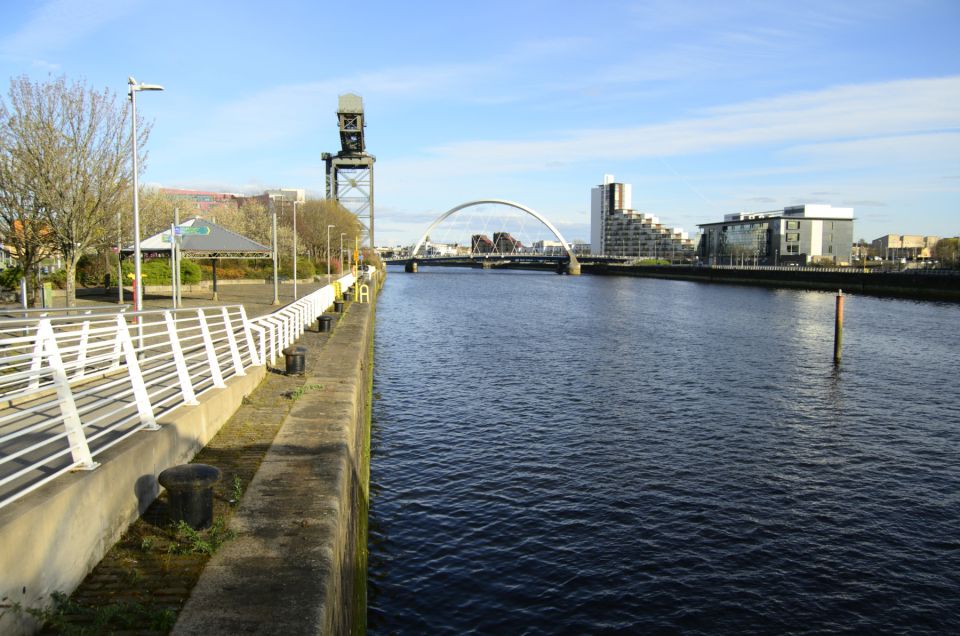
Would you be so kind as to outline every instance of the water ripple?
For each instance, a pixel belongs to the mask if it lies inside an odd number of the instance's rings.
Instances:
[[[960,309],[956,305],[848,297],[844,362],[839,371],[832,366],[832,294],[634,279],[572,278],[544,274],[429,270],[413,276],[392,275],[377,307],[374,425],[370,533],[370,632],[391,634],[838,633],[943,633],[960,631],[960,405],[960,392],[952,368],[960,353],[955,335]]]

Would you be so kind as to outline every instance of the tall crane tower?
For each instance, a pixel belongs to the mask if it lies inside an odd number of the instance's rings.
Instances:
[[[325,163],[326,185],[326,198],[334,199],[357,216],[363,227],[364,244],[374,248],[374,156],[366,152],[364,132],[365,122],[361,96],[349,93],[339,96],[338,114],[341,150],[334,155],[323,153],[322,157]]]

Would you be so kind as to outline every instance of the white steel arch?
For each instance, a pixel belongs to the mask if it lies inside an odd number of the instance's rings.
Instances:
[[[515,202],[499,199],[483,199],[469,202],[456,206],[443,214],[431,223],[410,252],[411,259],[416,259],[417,253],[423,245],[432,230],[447,218],[459,211],[468,207],[486,204],[499,204],[509,206],[525,212],[541,222],[551,231],[563,247],[570,260],[570,264],[579,268],[579,264],[567,242],[556,227],[546,218],[531,208]]]

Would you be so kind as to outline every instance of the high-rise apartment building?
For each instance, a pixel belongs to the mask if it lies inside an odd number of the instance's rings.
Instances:
[[[624,257],[681,259],[693,253],[694,246],[688,235],[679,228],[671,228],[661,223],[657,217],[646,213],[642,213],[632,209],[632,188],[630,184],[614,182],[614,175],[604,175],[603,183],[591,190],[591,249],[593,254]]]

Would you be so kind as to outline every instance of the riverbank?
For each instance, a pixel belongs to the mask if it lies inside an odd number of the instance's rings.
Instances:
[[[833,290],[842,289],[846,292],[883,296],[892,296],[909,298],[960,301],[960,275],[926,273],[922,270],[909,270],[901,272],[867,272],[855,270],[812,270],[808,268],[792,271],[788,268],[722,268],[677,266],[599,265],[583,266],[583,272],[599,275],[615,275],[696,281],[703,282],[819,290]]]
[[[832,291],[839,289],[852,293],[930,300],[960,301],[960,273],[930,273],[923,270],[907,270],[900,272],[875,272],[852,270],[800,268],[700,267],[684,265],[634,265],[581,263],[581,273],[605,276],[627,276],[715,283]],[[477,268],[557,271],[556,263],[526,263],[492,262],[485,267],[478,263],[471,266]],[[461,264],[420,261],[420,267],[465,267]]]
[[[365,626],[366,517],[369,500],[369,435],[374,303],[353,303],[321,351],[308,351],[305,381],[232,520],[231,528],[237,535],[209,560],[175,626],[173,634],[300,633],[351,633]],[[306,342],[316,334],[306,333]]]

